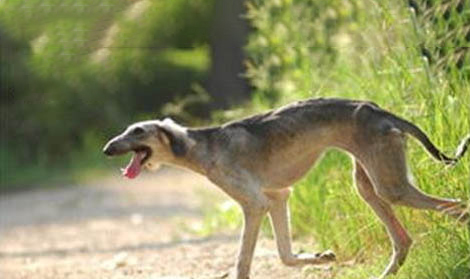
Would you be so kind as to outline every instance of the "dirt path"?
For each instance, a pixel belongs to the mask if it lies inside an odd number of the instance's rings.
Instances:
[[[154,175],[143,176],[133,181],[121,179],[117,176],[87,185],[34,191],[0,196],[0,279],[28,278],[41,279],[84,278],[88,279],[103,278],[143,278],[147,279],[192,278],[210,278],[224,273],[232,266],[238,246],[238,232],[216,233],[206,238],[190,232],[190,228],[202,224],[201,201],[201,191],[215,200],[225,198],[204,178],[180,170],[165,169]],[[261,237],[254,262],[252,278],[314,278],[300,269],[284,267],[279,262],[273,241]],[[327,271],[320,271],[322,278],[329,278]]]

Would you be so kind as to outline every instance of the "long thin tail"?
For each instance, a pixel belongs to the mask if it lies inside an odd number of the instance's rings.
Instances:
[[[392,120],[399,129],[411,135],[420,141],[427,151],[436,159],[448,165],[453,165],[457,163],[464,155],[469,148],[470,144],[470,134],[465,137],[461,142],[458,147],[454,156],[455,157],[449,157],[442,152],[433,144],[425,133],[418,127],[412,123],[408,121],[391,114],[390,115]]]

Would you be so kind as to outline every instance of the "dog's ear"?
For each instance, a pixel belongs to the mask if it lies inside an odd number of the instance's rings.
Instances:
[[[181,135],[177,132],[171,130],[171,128],[163,127],[159,127],[159,129],[160,133],[158,133],[159,137],[160,140],[165,144],[169,146],[172,152],[176,157],[180,157],[186,155],[188,148],[188,147],[184,138],[183,135]]]

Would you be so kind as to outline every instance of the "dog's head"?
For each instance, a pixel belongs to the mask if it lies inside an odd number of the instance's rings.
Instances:
[[[125,154],[132,151],[134,154],[129,164],[123,171],[123,175],[129,178],[135,178],[140,172],[142,168],[153,169],[157,168],[161,163],[172,162],[176,157],[180,157],[185,155],[191,143],[186,133],[186,129],[168,118],[162,121],[156,120],[138,122],[129,126],[123,133],[110,140],[104,147],[103,152],[109,156],[116,156]]]

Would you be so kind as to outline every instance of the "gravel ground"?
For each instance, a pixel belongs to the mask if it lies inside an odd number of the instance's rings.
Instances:
[[[187,229],[199,227],[203,221],[201,209],[202,197],[208,195],[214,200],[226,198],[205,178],[186,172],[172,169],[164,169],[153,175],[144,175],[134,180],[125,180],[117,175],[85,185],[38,190],[2,195],[0,199],[0,279],[29,278],[33,279],[94,278],[142,278],[149,279],[216,278],[232,268],[238,246],[238,232],[215,233],[208,237],[203,237]],[[254,260],[251,278],[332,278],[333,274],[327,269],[321,269],[314,272],[306,272],[300,268],[291,268],[283,266],[278,259],[275,245],[271,239],[261,237]]]

